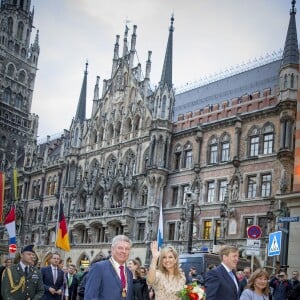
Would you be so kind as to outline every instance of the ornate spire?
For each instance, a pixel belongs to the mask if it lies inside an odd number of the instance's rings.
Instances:
[[[170,87],[172,87],[172,62],[173,42],[173,35],[174,29],[173,25],[174,21],[174,17],[172,13],[171,20],[171,24],[169,30],[169,34],[167,48],[165,56],[160,85],[162,85],[166,84]]]
[[[86,103],[87,85],[87,74],[88,74],[87,70],[88,66],[88,62],[86,62],[86,68],[84,73],[84,77],[81,90],[80,97],[78,102],[76,114],[75,119],[75,121],[80,121],[78,122],[83,123],[86,117]]]
[[[283,55],[282,66],[283,67],[290,64],[299,64],[299,54],[298,47],[297,32],[295,16],[296,14],[296,10],[295,6],[296,2],[295,0],[292,0],[292,7],[290,11],[290,18],[288,30],[287,32]]]

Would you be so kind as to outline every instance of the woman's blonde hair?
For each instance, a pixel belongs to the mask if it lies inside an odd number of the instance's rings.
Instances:
[[[254,272],[253,272],[249,279],[248,283],[246,287],[247,288],[252,289],[250,290],[255,290],[255,280],[260,277],[264,277],[268,280],[269,280],[269,276],[268,272],[263,269],[258,269]],[[268,295],[270,291],[269,288],[269,284],[267,281],[267,284],[265,288],[263,289],[263,293],[266,295]]]
[[[179,267],[178,254],[175,248],[171,246],[169,246],[162,248],[160,251],[160,255],[158,264],[158,268],[163,274],[168,275],[168,271],[167,270],[163,265],[162,260],[163,262],[163,257],[169,252],[171,252],[173,255],[176,261],[174,267],[174,275],[179,277],[182,273]]]

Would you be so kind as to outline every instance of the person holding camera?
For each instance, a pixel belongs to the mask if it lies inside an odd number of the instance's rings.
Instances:
[[[188,283],[197,282],[198,285],[204,285],[204,281],[203,277],[199,274],[197,272],[197,268],[194,266],[193,265],[190,269],[190,271],[188,275],[187,282]]]
[[[287,280],[287,275],[284,271],[280,271],[279,274],[278,274],[271,279],[269,284],[272,289],[273,287],[273,300],[280,300],[287,299],[289,291],[292,289],[291,283]]]

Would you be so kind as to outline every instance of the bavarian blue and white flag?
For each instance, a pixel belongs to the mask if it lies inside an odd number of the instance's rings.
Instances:
[[[163,241],[163,219],[162,204],[162,200],[160,204],[159,220],[157,236],[157,241],[159,250],[161,247],[162,249]]]

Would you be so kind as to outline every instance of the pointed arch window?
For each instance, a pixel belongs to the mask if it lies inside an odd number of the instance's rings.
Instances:
[[[94,130],[92,136],[92,143],[95,144],[98,142],[97,139],[97,132],[98,131]]]
[[[17,35],[17,39],[22,40],[24,28],[24,26],[23,22],[19,22],[18,24]]]
[[[116,137],[120,136],[121,126],[121,122],[119,121],[117,121],[115,125],[115,137]]]
[[[14,77],[15,69],[14,65],[13,64],[9,64],[7,70],[7,72],[8,76],[13,77]]]
[[[227,134],[223,136],[221,140],[221,162],[225,162],[229,161],[230,157],[230,141],[229,134],[228,136]]]
[[[263,154],[272,154],[274,149],[274,127],[270,124],[269,124],[263,128]]]
[[[24,70],[22,70],[21,72],[20,70],[19,77],[19,81],[22,83],[26,82],[25,81],[26,75]]]
[[[13,19],[14,18],[10,17],[8,19],[8,35],[12,35],[13,33]]]
[[[209,157],[208,158],[209,164],[216,164],[218,161],[218,145],[217,140],[215,137],[211,139],[209,144],[208,151],[209,151],[208,154]]]
[[[54,195],[56,191],[57,178],[55,175],[51,184],[51,189],[50,194],[53,195]]]
[[[12,92],[10,88],[6,88],[4,91],[4,102],[8,104],[11,102],[12,94]]]
[[[52,181],[51,177],[48,177],[46,189],[46,195],[49,195],[47,196],[51,195],[51,179]]]
[[[185,145],[184,150],[184,166],[182,167],[187,168],[192,168],[193,162],[193,154],[192,147],[190,143],[189,143]]]
[[[141,206],[147,206],[148,200],[148,188],[145,186],[144,186],[142,191],[141,198]]]
[[[249,141],[250,145],[249,146],[249,156],[251,157],[258,156],[259,152],[259,132],[257,128],[255,128],[250,132]]]
[[[23,96],[21,94],[17,94],[16,99],[16,105],[15,103],[16,108],[21,109],[22,109],[23,103]]]
[[[114,129],[113,124],[109,124],[108,128],[108,132],[107,137],[108,139],[112,139],[114,135]]]
[[[34,199],[35,198],[36,188],[36,181],[33,181],[31,193],[31,198]]]
[[[37,182],[35,193],[35,199],[38,199],[40,195],[41,191],[41,182],[40,178]]]
[[[294,75],[293,72],[291,75],[290,86],[292,90],[294,87]]]
[[[285,118],[281,119],[281,123],[280,140],[280,148],[283,149],[291,149],[292,147],[293,125],[292,127],[293,122],[292,119],[287,117],[288,118]]]
[[[175,150],[174,157],[174,170],[176,170],[176,171],[180,169],[181,156],[182,150],[182,149],[181,145],[178,145]]]
[[[284,84],[283,85],[284,89],[286,89],[288,84],[287,74],[285,74],[284,77]]]

